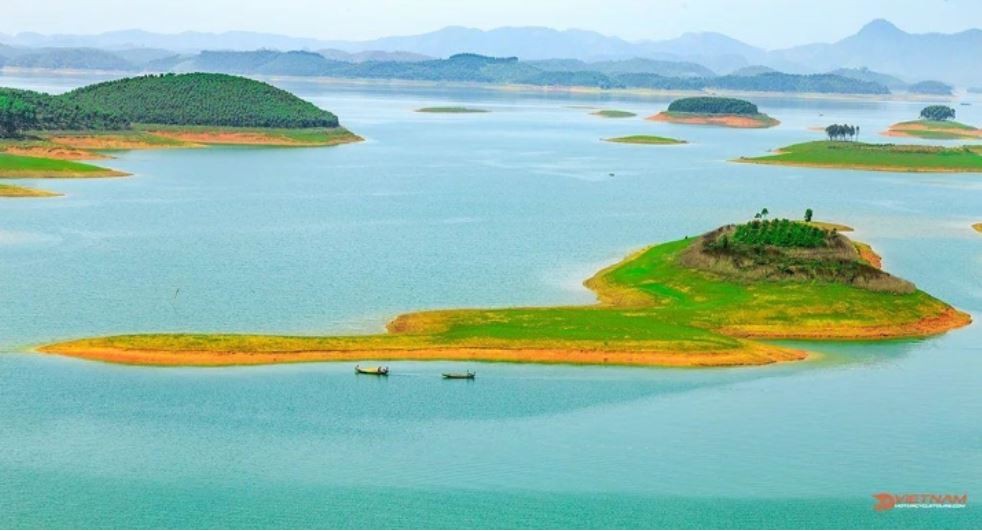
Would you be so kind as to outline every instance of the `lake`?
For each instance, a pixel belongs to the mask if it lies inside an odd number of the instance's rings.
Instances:
[[[669,98],[278,81],[274,83],[334,112],[367,142],[323,149],[227,148],[120,152],[105,165],[135,174],[127,179],[17,181],[66,194],[63,198],[0,202],[0,527],[383,527],[465,528],[746,527],[976,527],[982,519],[982,328],[977,324],[929,340],[839,343],[793,343],[819,354],[807,362],[737,369],[680,369],[404,362],[393,363],[390,378],[355,377],[350,363],[210,369],[125,367],[29,353],[32,346],[61,339],[128,332],[173,331],[273,332],[303,334],[375,333],[400,312],[436,308],[592,303],[581,280],[641,246],[700,233],[767,208],[776,216],[797,217],[811,207],[819,219],[845,223],[883,255],[885,268],[979,319],[982,314],[982,238],[970,225],[982,221],[982,177],[976,174],[908,174],[788,168],[729,163],[730,159],[822,136],[807,128],[835,122],[858,123],[867,142],[893,122],[914,118],[924,103],[753,97],[762,111],[783,121],[773,130],[739,130],[656,123],[640,119],[663,109]],[[878,492],[969,494],[969,508],[872,510]],[[92,77],[1,76],[0,85],[58,91],[92,82]],[[641,146],[601,143],[601,137],[650,134],[686,139],[687,146]],[[413,113],[418,107],[455,104],[488,108],[488,114],[443,115]],[[601,119],[580,105],[638,111],[638,119]],[[982,99],[957,108],[960,122],[982,124]],[[476,369],[476,381],[442,381],[442,370]]]

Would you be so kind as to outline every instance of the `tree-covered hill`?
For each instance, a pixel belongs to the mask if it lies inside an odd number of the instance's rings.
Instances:
[[[732,98],[708,97],[693,97],[689,98],[684,98],[673,101],[668,108],[668,112],[683,113],[724,114],[749,115],[754,115],[758,114],[758,110],[757,106],[750,102],[743,100]]]
[[[929,80],[912,84],[908,87],[908,91],[915,94],[938,95],[951,95],[953,90],[952,86],[939,81]]]
[[[336,116],[283,90],[255,80],[223,74],[194,73],[153,75],[110,81],[80,88],[58,97],[66,102],[99,112],[114,112],[134,123],[247,127],[301,128],[306,127],[335,127],[339,124]]]

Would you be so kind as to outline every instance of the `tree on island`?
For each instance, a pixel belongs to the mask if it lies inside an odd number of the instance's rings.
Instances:
[[[809,222],[813,221],[812,220],[813,215],[813,211],[811,208],[807,208],[805,212],[804,219],[804,221]]]
[[[955,118],[955,109],[944,105],[931,105],[922,109],[920,113],[920,117],[928,120],[937,121],[943,121]]]
[[[833,124],[826,127],[825,131],[829,138],[829,140],[841,140],[850,139],[855,140],[860,130],[858,126],[856,126],[845,124]]]

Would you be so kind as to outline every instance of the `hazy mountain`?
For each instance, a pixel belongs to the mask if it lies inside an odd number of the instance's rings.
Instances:
[[[357,63],[369,61],[386,62],[418,62],[433,59],[433,57],[416,53],[400,51],[388,51],[372,50],[353,53],[335,49],[323,49],[316,52],[328,59],[338,61]]]
[[[92,70],[125,71],[137,69],[135,65],[115,54],[104,50],[89,48],[42,48],[18,53],[6,59],[4,66],[9,67],[48,69],[85,69]]]
[[[637,58],[655,61],[696,64],[723,75],[751,65],[759,65],[790,73],[819,73],[843,69],[869,68],[872,72],[909,78],[936,79],[961,85],[982,85],[982,69],[978,66],[982,51],[982,30],[975,29],[953,34],[909,34],[884,20],[873,20],[854,35],[832,43],[821,43],[768,51],[718,33],[686,33],[674,39],[633,42],[585,30],[558,30],[540,27],[508,27],[486,30],[453,26],[418,35],[388,37],[364,41],[334,41],[252,32],[158,34],[137,30],[118,31],[94,35],[41,35],[33,32],[0,37],[0,42],[21,47],[89,47],[110,50],[126,50],[132,57],[134,49],[172,50],[184,54],[207,50],[320,50],[327,60],[354,62],[415,61],[467,52],[498,57],[516,56],[526,61],[563,58],[593,62],[633,60]],[[142,61],[121,56],[123,60],[136,64],[169,60],[162,56]],[[849,78],[864,79],[865,74],[844,72]],[[9,59],[13,54],[0,53]]]
[[[875,82],[894,90],[903,90],[907,88],[908,84],[901,79],[891,75],[873,71],[863,66],[863,68],[841,68],[830,71],[829,73],[853,79]]]
[[[635,73],[643,73],[656,74],[668,77],[715,77],[716,73],[700,64],[689,62],[666,61],[638,58],[624,60],[587,62],[576,59],[551,59],[526,61],[531,65],[546,71],[593,71],[608,74]]]
[[[982,82],[982,70],[979,66],[982,55],[982,30],[974,29],[952,34],[927,33],[923,34],[908,34],[884,19],[871,21],[856,34],[831,44],[814,44],[773,52],[773,56],[821,71],[844,67],[860,68],[865,67],[890,74],[934,78],[962,84]]]
[[[775,72],[777,71],[771,67],[760,65],[752,65],[740,68],[730,73],[733,76],[743,76],[743,77]]]

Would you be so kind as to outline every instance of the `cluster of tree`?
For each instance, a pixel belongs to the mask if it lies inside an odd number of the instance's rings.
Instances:
[[[939,81],[922,81],[908,86],[908,91],[912,93],[934,95],[951,95],[953,90],[952,86]]]
[[[394,79],[491,83],[515,83],[545,86],[585,86],[603,88],[644,88],[674,90],[720,89],[777,92],[811,92],[881,94],[890,92],[881,84],[829,74],[801,75],[771,72],[750,76],[716,76],[707,69],[698,70],[693,67],[671,69],[661,62],[638,59],[630,61],[591,63],[565,60],[523,62],[514,57],[498,58],[472,54],[458,54],[449,58],[418,61],[367,61],[355,63],[333,60],[312,52],[284,52],[261,50],[251,52],[205,51],[195,56],[165,58],[149,64],[147,68],[241,74],[310,76],[375,79]]]
[[[53,96],[37,92],[22,90],[0,88],[0,137],[15,138],[23,135],[24,131],[47,130],[115,130],[129,127],[129,121],[118,113],[101,111],[67,100],[60,96]]]
[[[955,110],[951,107],[943,105],[931,105],[922,109],[920,113],[920,117],[928,120],[943,121],[955,118]]]
[[[758,107],[749,101],[733,98],[711,97],[691,97],[676,100],[671,103],[668,108],[668,112],[700,113],[709,114],[725,114],[754,115],[758,114]]]
[[[833,124],[826,127],[825,130],[829,140],[855,140],[858,136],[860,132],[860,127],[847,124]]]
[[[812,248],[826,246],[830,233],[805,223],[784,219],[762,220],[756,219],[748,223],[737,226],[731,237],[734,243],[756,246],[798,247]]]
[[[305,127],[335,127],[339,124],[336,116],[283,90],[255,80],[222,74],[195,73],[151,75],[105,82],[80,88],[57,97],[66,102],[99,112],[113,112],[134,123],[253,127],[300,128]]]

